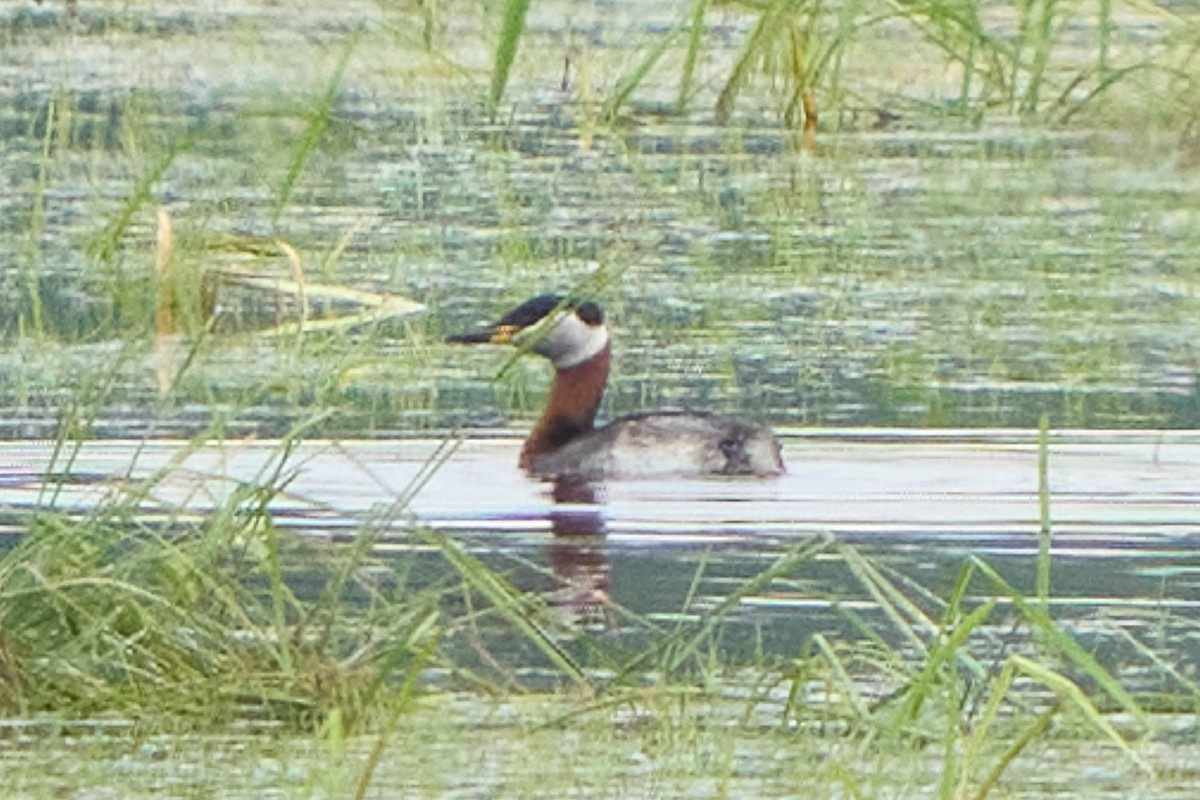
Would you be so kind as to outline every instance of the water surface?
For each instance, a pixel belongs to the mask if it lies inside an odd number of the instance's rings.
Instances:
[[[734,658],[794,656],[813,632],[849,632],[839,608],[848,603],[886,631],[888,618],[875,615],[879,600],[846,564],[840,547],[849,546],[919,587],[918,595],[947,596],[969,557],[980,557],[998,569],[1019,592],[1033,595],[1040,514],[1037,446],[1032,434],[1019,431],[842,431],[797,432],[784,439],[788,473],[775,479],[659,480],[611,483],[567,492],[528,478],[514,467],[520,441],[508,436],[461,441],[450,451],[443,440],[305,442],[281,465],[284,490],[270,503],[275,524],[310,543],[292,556],[296,574],[321,579],[310,560],[369,529],[381,564],[415,566],[423,581],[435,581],[449,569],[438,552],[411,536],[415,527],[445,531],[523,590],[542,594],[566,614],[565,623],[623,636],[619,607],[650,619],[701,618],[735,589],[796,548],[824,541],[823,555],[738,601],[724,643]],[[1052,601],[1057,617],[1097,647],[1112,646],[1114,669],[1127,657],[1127,635],[1151,637],[1180,665],[1200,663],[1200,561],[1194,544],[1200,532],[1200,438],[1189,433],[1056,433],[1049,451],[1050,522],[1053,539]],[[19,538],[22,516],[48,506],[85,513],[99,502],[112,502],[185,450],[183,442],[87,442],[69,465],[50,463],[51,445],[8,444],[0,448],[0,498]],[[147,519],[176,520],[220,508],[237,488],[275,476],[281,447],[272,441],[232,440],[191,451],[153,490],[142,506]],[[426,481],[428,466],[445,459]]]

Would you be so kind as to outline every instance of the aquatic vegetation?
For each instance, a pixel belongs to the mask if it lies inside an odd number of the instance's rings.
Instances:
[[[170,212],[175,239],[167,281],[177,333],[205,337],[205,275],[284,275],[289,282],[418,299],[432,310],[421,320],[364,317],[267,343],[215,329],[174,394],[180,407],[218,403],[253,411],[244,428],[284,432],[317,396],[343,410],[325,423],[340,435],[452,427],[476,412],[493,420],[537,408],[538,375],[509,395],[469,378],[480,371],[446,359],[431,345],[447,328],[477,322],[489,301],[569,288],[597,271],[622,275],[598,296],[626,329],[605,411],[610,418],[656,404],[690,404],[786,424],[1033,425],[1048,410],[1057,426],[1188,426],[1196,420],[1190,349],[1197,310],[1187,256],[1196,246],[1184,127],[1194,113],[1195,81],[1174,60],[1190,29],[1114,3],[1104,64],[1114,77],[1100,105],[1084,99],[1086,80],[1060,105],[1053,96],[1098,55],[1092,6],[1053,5],[1049,29],[1036,7],[1028,13],[1028,43],[1014,50],[1019,8],[942,7],[942,17],[919,30],[895,14],[935,18],[933,4],[870,11],[865,4],[696,4],[628,19],[630,34],[594,47],[565,19],[562,30],[524,29],[504,87],[511,112],[491,120],[485,99],[495,64],[467,70],[466,43],[491,42],[485,11],[453,3],[408,10],[348,7],[338,19],[202,17],[104,2],[81,9],[80,34],[98,46],[100,29],[137,56],[91,89],[44,73],[4,120],[12,163],[27,163],[1,229],[0,337],[40,351],[37,360],[0,351],[12,384],[0,382],[0,401],[69,392],[78,345],[132,340],[151,347],[162,296],[154,268],[157,212]],[[71,50],[67,35],[46,20],[36,33],[18,25],[5,58],[28,73],[41,46]],[[1054,42],[1028,125],[1011,126],[1026,98],[1039,29]],[[166,37],[214,83],[202,93],[160,60],[154,36]],[[802,159],[806,91],[824,139],[811,159]],[[117,401],[150,414],[159,401],[135,377]],[[264,35],[306,42],[259,59]],[[990,39],[971,57],[959,38],[974,30]],[[258,70],[223,72],[238,54],[257,59]],[[1165,37],[1153,50],[1124,44],[1132,34]],[[433,15],[434,48],[410,46]],[[1040,125],[1076,108],[1068,130]],[[1154,67],[1124,72],[1129,58],[1155,60]],[[565,89],[559,83],[560,53],[572,63]],[[927,57],[931,39],[953,54]],[[1123,140],[1136,119],[1137,148]],[[713,125],[719,101],[727,122]]]
[[[416,591],[404,604],[380,604],[378,590],[352,580],[365,555],[354,550],[327,575],[324,595],[307,599],[296,597],[286,580],[284,561],[298,546],[279,535],[267,507],[289,479],[289,438],[255,483],[235,489],[222,505],[199,517],[181,508],[155,508],[153,497],[180,462],[175,462],[143,482],[113,486],[111,500],[82,515],[56,507],[53,483],[48,487],[44,504],[26,521],[26,534],[0,561],[0,624],[5,640],[5,711],[24,716],[52,713],[67,718],[155,709],[140,720],[150,728],[220,724],[250,714],[314,724],[336,709],[349,724],[371,707],[378,679],[376,661],[398,670],[439,635],[427,597]],[[52,466],[59,481],[71,481],[71,445],[60,439],[60,459]],[[367,592],[367,600],[351,605],[342,594],[357,589]],[[180,452],[180,459],[208,442],[200,436]],[[342,616],[353,609],[354,621]]]
[[[324,136],[334,116],[334,105],[342,86],[344,74],[349,60],[355,50],[356,38],[351,36],[344,45],[342,54],[324,90],[313,105],[312,109],[305,113],[305,126],[292,149],[288,167],[278,190],[272,216],[272,222],[277,223],[284,208],[290,200],[297,182],[306,164]]]
[[[99,519],[73,531],[93,538],[72,540],[73,558],[67,558],[66,526],[46,519],[32,526],[27,541],[0,563],[0,601],[6,633],[1,674],[12,714],[50,713],[59,719],[135,713],[139,735],[199,727],[210,732],[241,718],[317,731],[319,739],[336,736],[327,723],[356,732],[358,773],[342,777],[353,786],[391,785],[393,750],[441,746],[427,711],[454,699],[425,687],[421,671],[434,665],[490,692],[475,704],[518,704],[523,709],[511,748],[537,753],[538,729],[555,730],[558,738],[583,734],[598,747],[611,736],[659,739],[682,764],[702,757],[716,737],[742,743],[704,771],[729,780],[760,744],[802,759],[804,753],[825,752],[814,774],[831,781],[838,772],[871,786],[878,767],[916,749],[928,765],[940,765],[943,796],[985,797],[1035,742],[1104,742],[1150,776],[1156,767],[1128,737],[1154,730],[1141,706],[1052,619],[977,559],[965,567],[951,598],[935,599],[901,575],[889,576],[848,547],[826,540],[782,558],[695,623],[680,622],[668,629],[628,616],[623,624],[641,627],[650,644],[632,653],[585,634],[571,641],[549,631],[539,599],[516,589],[448,538],[435,538],[473,598],[465,617],[456,619],[451,587],[350,600],[337,579],[319,600],[298,598],[282,565],[304,557],[271,540],[269,522],[258,516],[256,532],[237,522],[238,540],[217,539],[211,526],[202,542],[177,523],[167,536],[144,524],[124,538],[106,536]],[[861,629],[857,640],[818,633],[798,644],[791,662],[728,660],[719,641],[741,599],[774,584],[790,585],[820,553],[838,555],[881,602],[887,624],[870,623],[847,611]],[[468,621],[471,628],[498,626],[536,643],[547,664],[576,689],[520,689],[521,662],[504,663],[522,648],[490,649],[507,690],[470,666],[447,661],[446,638]],[[995,651],[996,626],[1028,628],[1039,643],[1032,652]],[[1118,731],[1107,709],[1111,702],[1132,715]],[[1177,690],[1176,703],[1195,705],[1200,699],[1194,688]],[[1001,599],[1020,611],[1015,622],[1003,619]],[[919,777],[904,769],[878,788]],[[941,617],[929,617],[921,605],[943,601]],[[648,774],[675,781],[667,762]],[[631,714],[642,721],[626,734],[621,718]],[[106,523],[129,527],[131,521],[105,514]],[[762,774],[786,773],[787,759]],[[257,514],[259,497],[242,495]]]
[[[530,0],[505,0],[502,13],[502,25],[495,51],[495,61],[492,71],[488,102],[491,115],[495,115],[507,84],[510,71],[525,24],[525,20],[530,4]]]
[[[1120,4],[696,2],[644,23],[609,52],[573,30],[524,25],[532,3],[512,0],[489,10],[443,3],[336,8],[310,29],[271,13],[200,25],[194,11],[141,14],[155,4],[84,3],[70,35],[23,8],[4,19],[5,55],[113,43],[113,75],[82,83],[14,61],[31,88],[4,114],[6,163],[26,165],[4,207],[0,387],[23,437],[57,423],[57,458],[39,507],[3,519],[14,546],[0,560],[0,707],[15,723],[59,731],[104,718],[149,733],[269,728],[310,759],[301,790],[328,797],[416,783],[429,795],[445,793],[447,766],[495,795],[653,785],[701,795],[787,795],[882,797],[916,785],[944,797],[981,797],[1098,762],[1117,778],[1190,798],[1182,746],[1163,729],[1196,718],[1196,678],[1161,638],[1074,616],[1054,603],[1052,496],[1043,465],[1034,577],[1026,583],[970,552],[952,577],[907,573],[836,537],[762,545],[761,566],[702,597],[714,560],[704,556],[674,616],[605,605],[607,628],[569,628],[525,558],[407,523],[404,508],[452,444],[390,506],[324,538],[296,535],[271,509],[295,475],[294,446],[313,434],[389,435],[458,426],[535,408],[543,375],[505,367],[499,383],[476,380],[494,362],[449,366],[435,342],[499,301],[615,275],[593,287],[643,344],[622,352],[607,414],[682,400],[792,423],[1151,426],[1195,421],[1195,228],[1187,166],[1195,125],[1194,29],[1164,10]],[[86,437],[128,432],[192,436],[180,457],[245,433],[283,439],[263,472],[197,511],[159,498],[185,478],[174,463],[147,478],[108,481],[106,501],[86,510],[64,504],[76,445]],[[299,317],[248,330],[217,330],[204,310],[205,274],[300,308]],[[840,623],[759,648],[745,608],[764,595],[797,600],[789,615],[827,608]],[[501,15],[493,60],[477,64],[481,14]],[[363,309],[334,321],[309,313],[323,302]],[[842,589],[814,594],[812,575],[833,568]],[[253,56],[261,69],[230,77],[224,61]],[[1094,627],[1125,648],[1116,660],[1095,646]],[[1163,128],[1163,136],[1131,148],[1124,131]],[[176,358],[153,376],[145,358],[155,347]],[[418,297],[437,312],[410,319],[406,297]],[[963,131],[1011,115],[1028,126]],[[110,786],[113,764],[99,757],[94,785]],[[1126,38],[1123,13],[1153,44]],[[795,144],[792,128],[804,128],[826,138]],[[281,774],[266,768],[251,797]]]
[[[1159,780],[1160,756],[1143,745],[1160,737],[1161,711],[1196,713],[1200,689],[1166,650],[1127,631],[1133,662],[1115,673],[1054,610],[1050,550],[1044,547],[1028,594],[980,556],[966,554],[947,592],[941,592],[829,535],[778,550],[757,572],[704,603],[698,590],[712,564],[703,557],[674,621],[641,616],[608,601],[606,626],[564,627],[548,596],[520,584],[506,559],[484,558],[455,537],[405,522],[405,509],[453,450],[453,442],[435,452],[407,487],[341,537],[305,540],[278,526],[272,508],[297,474],[296,447],[319,420],[293,430],[253,477],[198,515],[198,495],[170,505],[158,499],[187,482],[180,465],[197,449],[222,446],[199,436],[146,479],[111,482],[108,498],[92,509],[71,509],[58,495],[73,479],[74,431],[87,429],[93,396],[65,420],[42,501],[21,523],[26,533],[0,560],[0,676],[5,714],[64,725],[92,717],[127,719],[141,737],[187,729],[214,732],[251,722],[359,755],[338,779],[361,792],[396,780],[389,766],[395,748],[417,747],[413,724],[431,732],[428,711],[465,696],[478,706],[520,704],[514,747],[540,747],[539,729],[602,741],[631,735],[669,741],[673,760],[652,774],[675,781],[722,737],[744,748],[770,747],[801,757],[821,751],[821,781],[842,776],[883,793],[898,780],[940,781],[942,797],[984,797],[1044,745],[1086,741],[1126,760],[1132,774]],[[842,631],[821,628],[769,652],[738,644],[746,601],[768,595],[803,600],[792,614],[822,604],[845,622]],[[731,751],[710,762],[704,774],[732,781],[748,755]],[[875,769],[920,752],[923,769],[880,781]],[[834,564],[845,573],[832,592],[813,595],[809,576]],[[416,556],[433,552],[443,559],[437,575],[417,567]],[[1049,537],[1053,498],[1045,488],[1040,528]],[[781,761],[765,774],[790,775]],[[1043,455],[1041,485],[1051,464]]]
[[[880,4],[860,2],[828,3],[805,0],[749,0],[719,5],[720,21],[709,21],[715,10],[709,0],[694,0],[686,12],[613,81],[614,89],[603,105],[602,117],[610,122],[663,63],[678,64],[676,114],[698,101],[710,102],[718,122],[731,122],[740,97],[757,104],[769,98],[781,122],[814,134],[819,114],[833,128],[873,105],[880,126],[915,107],[927,114],[963,117],[976,123],[994,112],[1048,121],[1067,121],[1106,98],[1110,105],[1119,84],[1151,74],[1150,90],[1163,93],[1169,106],[1196,90],[1194,81],[1177,82],[1191,57],[1189,21],[1174,12],[1134,2],[1069,4],[1046,0],[1023,0],[986,7],[957,0]],[[934,98],[879,91],[887,73],[920,70],[958,75],[958,96]],[[522,28],[508,24],[509,5],[492,75],[491,105],[494,110],[512,65],[513,38]],[[712,28],[724,28],[739,15],[753,23],[739,28],[741,47],[731,59],[713,51]],[[703,56],[723,71],[715,99],[698,88],[697,71]],[[1130,46],[1122,37],[1122,25],[1136,24],[1153,33],[1151,42]],[[900,29],[906,42],[894,60],[887,54]],[[1132,94],[1146,92],[1148,83],[1141,82]]]

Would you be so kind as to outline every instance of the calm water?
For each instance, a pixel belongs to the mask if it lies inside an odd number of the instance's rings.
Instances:
[[[520,588],[543,595],[561,614],[564,629],[638,641],[641,627],[622,622],[621,607],[649,620],[699,619],[776,560],[815,541],[825,541],[818,556],[739,601],[721,642],[732,658],[788,659],[815,632],[854,635],[840,608],[851,607],[887,638],[898,636],[869,589],[848,565],[845,546],[869,557],[935,618],[969,556],[982,557],[1023,593],[1033,594],[1038,523],[1037,448],[1030,435],[1017,431],[875,431],[798,432],[785,442],[789,473],[773,480],[646,481],[565,492],[526,478],[513,467],[519,445],[511,436],[462,442],[410,502],[396,507],[442,445],[436,441],[314,442],[302,446],[286,464],[287,489],[271,503],[277,524],[308,542],[290,560],[300,592],[308,580],[320,586],[327,551],[358,534],[369,519],[387,521],[376,547],[378,565],[436,581],[449,570],[440,552],[410,537],[413,524],[447,532]],[[1185,671],[1200,665],[1200,562],[1194,543],[1200,527],[1200,437],[1189,434],[1075,433],[1056,436],[1050,451],[1053,534],[1053,599],[1059,619],[1117,670],[1140,670],[1130,637],[1159,647]],[[150,441],[134,456],[135,443],[112,441],[84,445],[61,486],[48,482],[50,446],[11,444],[0,447],[0,500],[19,537],[21,517],[53,495],[56,507],[85,511],[161,468],[185,445]],[[207,446],[189,455],[154,491],[144,507],[147,518],[205,513],[274,464],[278,445],[250,440]],[[997,640],[1019,648],[1026,634],[996,631]]]

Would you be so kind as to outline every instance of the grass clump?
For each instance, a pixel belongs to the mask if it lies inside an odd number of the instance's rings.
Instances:
[[[808,0],[747,0],[716,6],[722,19],[711,26],[727,30],[730,15],[748,22],[738,51],[729,57],[711,40],[708,29],[714,3],[695,0],[658,42],[647,46],[645,57],[626,66],[604,108],[609,120],[639,87],[653,92],[652,73],[677,67],[675,112],[698,102],[709,102],[718,122],[729,121],[739,103],[773,109],[783,124],[815,131],[818,116],[839,126],[864,110],[877,114],[881,125],[907,112],[922,117],[960,117],[975,123],[994,113],[1059,124],[1093,108],[1109,117],[1144,108],[1147,93],[1158,98],[1154,105],[1186,117],[1196,82],[1181,78],[1193,58],[1194,36],[1187,18],[1138,2],[1061,3],[1056,0],[1020,0],[988,6],[957,0],[925,0],[908,3],[830,3]],[[954,78],[932,98],[890,88],[896,84],[934,87],[947,75]],[[1127,30],[1131,24],[1156,32],[1152,43],[1131,44]],[[701,89],[707,83],[716,89],[715,98]]]
[[[1154,728],[1140,698],[1093,653],[1078,642],[1064,622],[1054,617],[1043,601],[1027,597],[979,557],[968,557],[948,596],[937,596],[897,571],[877,565],[853,548],[837,545],[837,552],[879,609],[872,620],[846,608],[842,611],[859,633],[856,643],[816,634],[806,642],[788,675],[788,700],[781,719],[803,730],[833,732],[860,737],[883,750],[916,746],[940,762],[940,798],[984,798],[991,795],[1006,772],[1024,756],[1036,755],[1049,742],[1075,741],[1106,742],[1141,779],[1153,779],[1156,770],[1142,755],[1135,740],[1151,734]],[[1192,685],[1156,656],[1145,665],[1173,683],[1177,701],[1193,705],[1200,699]]]
[[[416,592],[400,603],[382,603],[383,592],[368,584],[331,580],[321,595],[306,599],[292,590],[284,569],[285,554],[297,547],[277,530],[268,506],[289,480],[288,458],[295,439],[287,439],[256,480],[235,488],[224,502],[199,518],[180,509],[154,509],[153,495],[188,455],[209,442],[200,436],[175,456],[170,465],[143,480],[112,487],[112,497],[84,516],[56,507],[52,493],[30,520],[21,542],[0,560],[0,628],[4,633],[0,662],[4,710],[9,714],[128,715],[146,726],[211,726],[251,715],[308,726],[336,711],[347,724],[355,724],[379,701],[382,671],[398,671],[439,637],[436,612],[429,596]],[[354,550],[341,565],[343,576],[362,563],[363,553]],[[69,480],[70,456],[58,464],[63,480]],[[356,602],[346,600],[352,589],[366,596]]]

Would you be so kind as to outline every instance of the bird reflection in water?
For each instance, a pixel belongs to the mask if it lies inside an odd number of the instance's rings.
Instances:
[[[562,478],[554,481],[551,494],[554,504],[548,515],[553,536],[547,547],[549,559],[556,581],[555,589],[547,596],[547,602],[560,616],[559,622],[572,630],[607,627],[611,598],[609,589],[611,566],[604,548],[606,525],[598,497],[604,488],[580,479]]]

